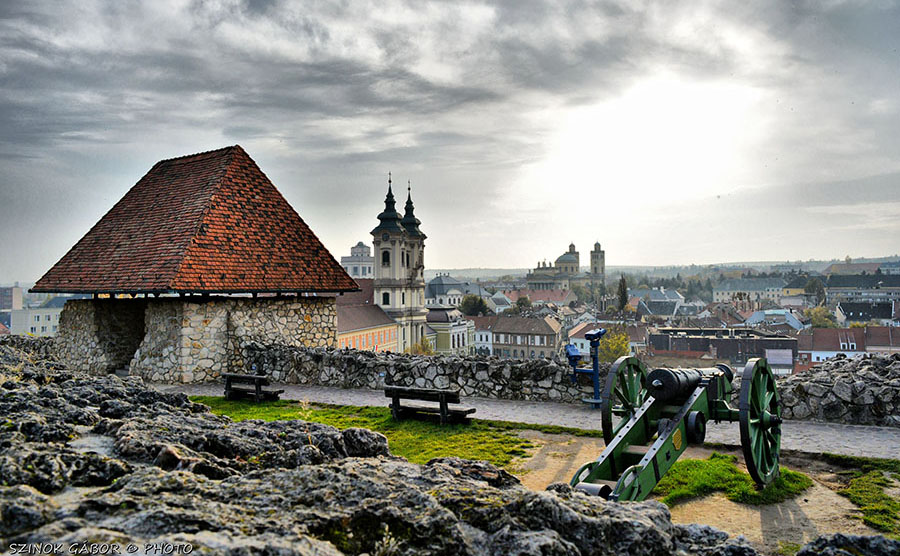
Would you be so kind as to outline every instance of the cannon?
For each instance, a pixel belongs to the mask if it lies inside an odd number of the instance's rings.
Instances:
[[[726,365],[692,369],[657,369],[650,371],[637,357],[625,356],[618,359],[610,369],[600,403],[602,431],[606,446],[598,458],[581,466],[569,483],[576,489],[611,500],[643,501],[689,445],[700,445],[704,442],[707,424],[711,422],[739,422],[742,451],[748,471],[756,483],[764,488],[779,476],[781,407],[773,373],[765,358],[750,359],[743,370],[738,409],[730,405],[734,376],[732,369]]]

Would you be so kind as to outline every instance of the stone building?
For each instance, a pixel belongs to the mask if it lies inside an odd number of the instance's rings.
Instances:
[[[392,183],[389,177],[384,211],[378,215],[379,223],[371,232],[374,246],[375,268],[373,285],[375,301],[400,327],[399,351],[405,351],[425,337],[426,320],[424,266],[424,241],[427,237],[419,228],[420,220],[415,217],[410,187],[405,207],[405,213],[402,217],[396,209],[396,202],[392,192]]]
[[[568,251],[557,257],[553,265],[540,261],[537,266],[526,275],[527,288],[535,290],[554,290],[569,289],[576,285],[588,288],[605,284],[605,252],[598,241],[590,254],[590,272],[584,272],[580,271],[580,253],[576,251],[574,243],[569,245]]]
[[[155,381],[196,382],[215,379],[222,371],[244,369],[244,347],[252,342],[298,346],[334,346],[336,341],[335,293],[357,291],[358,287],[240,145],[217,150],[160,161],[57,263],[37,283],[31,291],[93,294],[93,298],[67,302],[59,319],[59,356],[74,369],[103,373],[127,368],[130,373]]]

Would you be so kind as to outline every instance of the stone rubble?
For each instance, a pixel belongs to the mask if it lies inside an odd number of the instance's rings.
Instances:
[[[625,555],[712,554],[756,555],[742,538],[732,539],[708,527],[674,525],[665,506],[655,502],[620,504],[585,495],[558,483],[542,493],[525,489],[515,477],[486,463],[442,457],[420,466],[390,455],[383,435],[360,429],[345,430],[299,421],[235,423],[178,394],[164,394],[144,387],[140,378],[96,377],[30,358],[0,340],[0,551],[24,543],[190,543],[195,554],[455,554],[621,554]]]

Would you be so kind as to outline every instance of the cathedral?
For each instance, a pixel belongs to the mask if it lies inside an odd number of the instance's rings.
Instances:
[[[605,252],[598,241],[590,253],[590,272],[580,272],[580,256],[574,244],[570,244],[568,251],[559,256],[553,265],[544,262],[537,265],[526,277],[528,288],[535,290],[566,290],[576,285],[588,287],[605,284]]]
[[[374,277],[373,285],[375,302],[399,325],[398,351],[402,352],[424,339],[426,331],[425,286],[424,273],[424,241],[427,237],[419,228],[420,220],[415,217],[410,186],[403,216],[396,209],[396,203],[392,190],[392,183],[389,175],[384,211],[378,215],[379,224],[372,231],[374,250]]]

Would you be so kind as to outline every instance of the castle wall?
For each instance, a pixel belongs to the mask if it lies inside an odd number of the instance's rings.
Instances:
[[[335,347],[337,332],[335,298],[327,297],[285,298],[190,298],[81,300],[68,302],[61,315],[58,355],[70,367],[96,374],[104,374],[128,366],[130,374],[153,381],[172,382],[201,382],[217,380],[223,372],[245,370],[244,346],[248,343],[261,342],[297,347]]]

